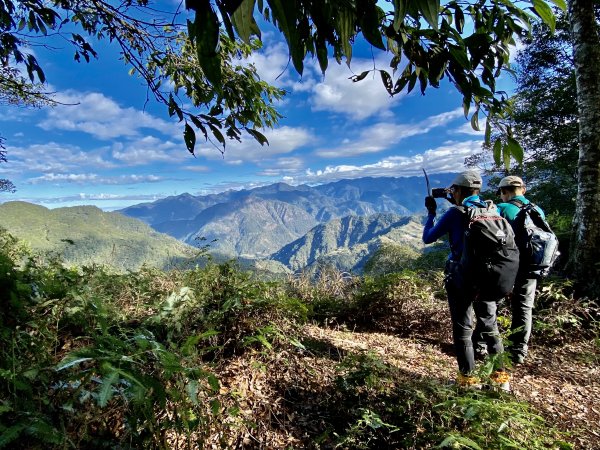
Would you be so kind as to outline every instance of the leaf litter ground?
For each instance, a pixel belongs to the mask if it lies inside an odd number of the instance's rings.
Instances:
[[[228,414],[229,426],[238,429],[236,441],[228,444],[235,448],[328,448],[348,415],[344,409],[345,401],[339,388],[339,364],[349,355],[371,354],[387,365],[397,369],[397,375],[409,382],[420,380],[447,386],[456,376],[456,364],[449,337],[444,331],[444,324],[440,324],[440,329],[432,331],[432,336],[400,337],[394,333],[360,332],[307,324],[301,331],[304,342],[311,342],[310,350],[294,349],[266,353],[252,352],[224,361],[218,371],[222,385],[221,390],[222,398],[236,398],[234,415]],[[566,433],[566,440],[576,448],[587,449],[600,448],[600,400],[599,367],[600,355],[596,342],[582,342],[549,348],[536,346],[534,338],[528,361],[513,370],[511,399],[531,404],[544,418],[548,424]],[[413,448],[434,448],[438,442]],[[385,390],[385,376],[379,380],[380,388]],[[357,448],[350,444],[336,448]],[[227,400],[223,400],[223,409],[227,408]]]

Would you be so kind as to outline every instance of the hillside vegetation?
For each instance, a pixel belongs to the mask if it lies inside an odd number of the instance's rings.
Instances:
[[[157,232],[142,222],[117,213],[105,212],[94,206],[83,206],[51,209],[24,202],[7,202],[0,205],[0,227],[7,229],[11,234],[28,243],[34,252],[47,258],[58,257],[67,264],[81,265],[106,265],[120,271],[137,270],[144,264],[154,267],[167,268],[176,265],[198,253],[197,249],[184,244],[169,236]]]
[[[439,270],[406,271],[374,277],[347,277],[335,271],[322,271],[316,281],[299,275],[280,282],[264,282],[230,264],[209,264],[202,268],[165,271],[147,268],[130,274],[108,274],[101,268],[66,268],[57,262],[45,264],[31,258],[15,238],[0,232],[0,447],[15,449],[101,448],[388,449],[464,448],[477,449],[537,449],[598,448],[600,441],[596,425],[600,419],[598,304],[591,299],[573,299],[567,280],[548,280],[540,289],[531,361],[514,371],[512,395],[493,391],[464,391],[454,386],[455,362],[449,350],[449,320]],[[481,377],[489,373],[490,364],[481,364]],[[508,318],[500,317],[504,328]]]

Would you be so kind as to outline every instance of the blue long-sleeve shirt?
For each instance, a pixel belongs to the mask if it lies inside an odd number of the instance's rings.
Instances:
[[[435,218],[435,214],[429,214],[423,231],[422,239],[425,244],[433,243],[446,234],[448,234],[451,252],[448,258],[457,261],[460,259],[463,248],[463,237],[466,225],[464,215],[458,208],[449,208],[436,223]],[[466,206],[481,207],[485,207],[486,203],[477,195],[473,195],[463,200],[462,205]]]

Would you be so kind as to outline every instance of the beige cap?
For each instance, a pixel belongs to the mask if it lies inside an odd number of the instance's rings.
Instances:
[[[451,186],[461,186],[471,188],[475,188],[482,189],[482,179],[478,172],[470,170],[461,173],[455,178],[451,184]]]
[[[523,181],[520,177],[516,176],[512,175],[514,176],[508,176],[503,178],[500,182],[498,186],[498,190],[500,190],[500,188],[507,187],[525,187],[525,185]]]

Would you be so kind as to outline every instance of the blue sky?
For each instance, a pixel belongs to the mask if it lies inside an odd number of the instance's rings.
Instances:
[[[439,89],[428,89],[423,97],[417,89],[409,95],[388,96],[378,75],[354,84],[348,77],[373,67],[388,68],[389,55],[372,51],[366,44],[355,49],[351,67],[331,60],[325,78],[321,74],[316,61],[307,61],[304,75],[300,77],[288,62],[288,51],[278,34],[268,31],[263,36],[265,48],[251,58],[262,78],[289,91],[277,108],[284,115],[276,129],[264,131],[271,144],[263,147],[246,135],[241,142],[228,141],[224,156],[212,145],[199,141],[195,157],[188,153],[182,140],[182,125],[169,118],[165,107],[147,100],[147,90],[138,78],[128,75],[128,68],[119,60],[116,49],[105,43],[96,44],[99,58],[88,63],[74,63],[72,49],[66,46],[51,51],[36,48],[35,53],[45,71],[50,88],[65,106],[37,110],[0,106],[0,133],[5,139],[7,163],[0,165],[0,178],[8,178],[17,186],[16,194],[0,193],[0,201],[21,200],[43,205],[49,208],[88,204],[109,210],[186,192],[196,195],[268,184],[276,182],[319,184],[346,178],[369,176],[404,176],[419,175],[423,166],[431,173],[461,171],[465,157],[480,150],[483,133],[473,131],[462,113],[461,98],[451,85],[443,82]],[[502,88],[510,87],[510,81],[505,76]]]

